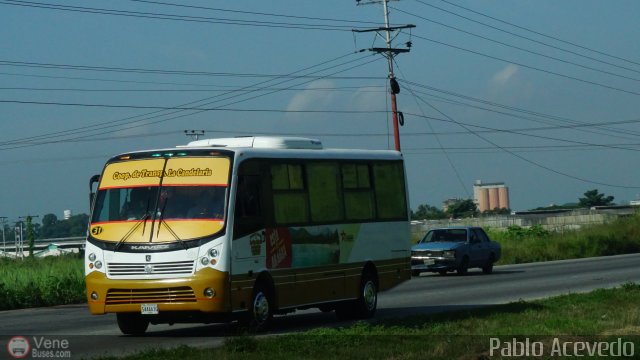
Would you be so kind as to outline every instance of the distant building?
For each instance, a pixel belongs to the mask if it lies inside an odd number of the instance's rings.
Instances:
[[[72,215],[72,211],[70,210],[64,210],[63,212],[63,216],[64,220],[69,220],[69,219]]]
[[[461,201],[463,201],[463,199],[459,198],[451,198],[444,200],[442,204],[442,208],[444,212],[447,212],[450,206],[457,203]]]
[[[508,187],[506,187],[504,183],[483,183],[478,179],[474,185],[474,200],[478,207],[478,211],[483,212],[488,210],[503,209],[510,209],[509,194]]]

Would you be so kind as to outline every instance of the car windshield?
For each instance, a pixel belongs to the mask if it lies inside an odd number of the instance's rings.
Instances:
[[[421,242],[423,243],[432,242],[465,242],[467,239],[467,229],[436,229],[428,232]]]

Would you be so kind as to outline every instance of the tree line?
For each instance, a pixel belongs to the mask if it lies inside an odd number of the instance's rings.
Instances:
[[[68,219],[60,219],[54,214],[45,214],[42,219],[42,223],[32,222],[31,231],[34,239],[40,239],[59,238],[83,236],[86,235],[89,218],[88,214],[81,214],[72,216]],[[15,233],[14,228],[18,225],[10,224],[5,224],[5,238],[7,242],[13,242],[15,239]],[[26,222],[23,226],[23,236],[26,243],[28,238],[28,230]]]

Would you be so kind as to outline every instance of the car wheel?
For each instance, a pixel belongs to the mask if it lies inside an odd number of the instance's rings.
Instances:
[[[458,275],[466,275],[468,271],[469,261],[468,257],[465,256],[462,260],[456,271]]]
[[[489,259],[486,265],[482,267],[482,270],[484,274],[490,274],[493,272],[493,268],[495,260],[494,260],[495,258],[493,254],[492,254]]]
[[[145,333],[149,325],[149,320],[141,314],[137,313],[116,313],[117,323],[119,328],[123,334],[130,335],[141,335]]]

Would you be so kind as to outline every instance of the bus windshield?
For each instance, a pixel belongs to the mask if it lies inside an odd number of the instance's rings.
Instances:
[[[224,228],[226,202],[231,160],[227,157],[184,157],[177,158],[151,158],[118,161],[107,164],[102,174],[91,218],[90,230],[92,237],[99,240],[115,242],[172,242],[200,238],[218,233]]]
[[[226,187],[218,186],[163,186],[158,195],[159,187],[148,187],[116,188],[99,191],[91,222],[107,222],[140,220],[146,216],[150,219],[155,215],[165,220],[211,219],[224,220],[224,203]]]

